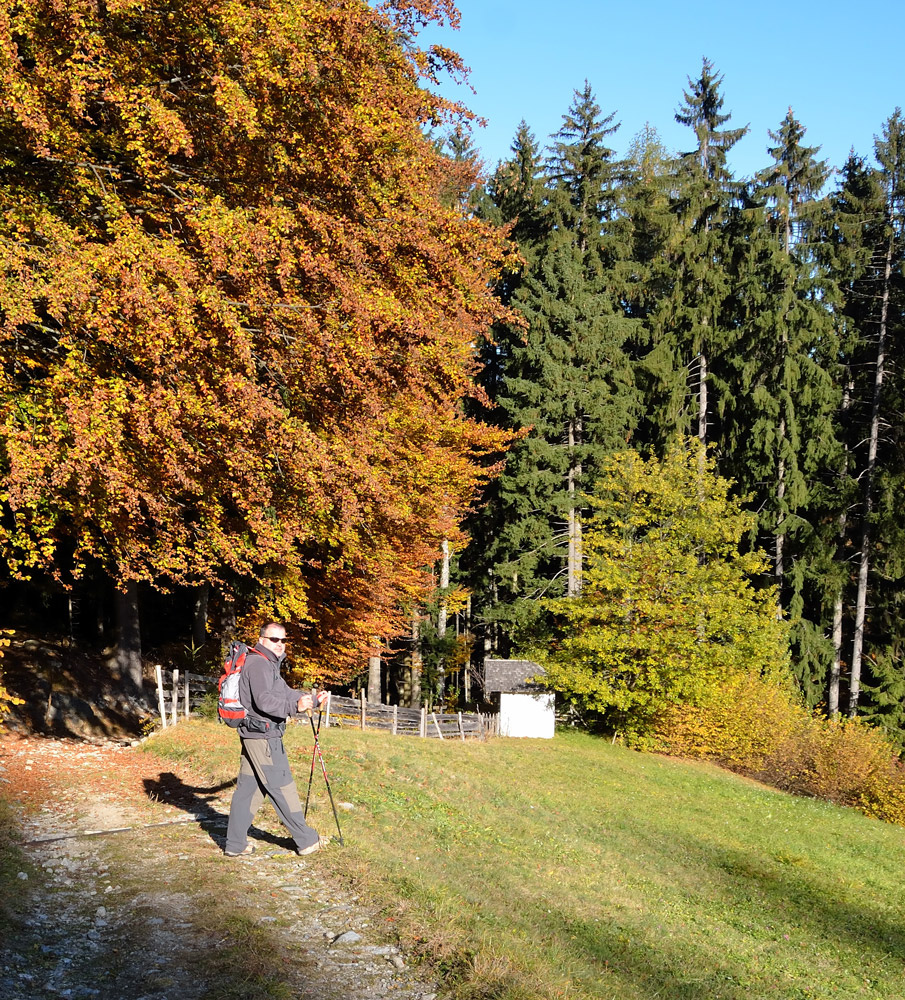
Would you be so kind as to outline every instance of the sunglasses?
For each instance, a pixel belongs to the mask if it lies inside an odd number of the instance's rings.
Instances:
[[[262,636],[262,638],[275,643],[281,643],[285,644],[289,641],[285,637],[273,636]]]

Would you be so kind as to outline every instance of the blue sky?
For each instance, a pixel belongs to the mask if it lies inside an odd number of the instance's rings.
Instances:
[[[741,177],[769,164],[767,129],[777,130],[789,106],[807,130],[805,142],[822,147],[821,156],[840,167],[851,148],[872,160],[874,137],[897,106],[905,106],[905,0],[862,0],[861,5],[839,0],[765,0],[756,4],[695,0],[639,0],[634,4],[587,0],[460,0],[461,29],[431,30],[430,37],[457,50],[471,69],[472,94],[464,87],[444,86],[442,91],[463,101],[489,124],[474,134],[488,170],[506,156],[519,121],[524,118],[542,145],[557,130],[576,90],[588,79],[604,115],[616,110],[621,127],[610,143],[620,155],[648,121],[670,150],[688,149],[691,132],[673,120],[689,76],[698,76],[705,55],[723,75],[724,112],[731,112],[730,128],[750,124],[750,133],[731,151],[730,166]]]

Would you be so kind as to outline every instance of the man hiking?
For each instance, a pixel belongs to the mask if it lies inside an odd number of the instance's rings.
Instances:
[[[285,660],[286,631],[280,623],[270,622],[261,628],[258,643],[248,651],[239,681],[239,699],[245,710],[245,717],[237,727],[241,744],[241,761],[237,784],[232,798],[224,853],[230,858],[254,853],[255,847],[248,843],[248,830],[265,797],[269,797],[279,817],[295,841],[297,853],[303,855],[315,853],[329,841],[307,825],[282,739],[287,717],[296,717],[312,709],[311,694],[291,689],[281,676],[280,669]]]

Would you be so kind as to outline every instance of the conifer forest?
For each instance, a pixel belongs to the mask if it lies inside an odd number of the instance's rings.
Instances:
[[[497,293],[525,322],[496,324],[483,346],[480,383],[495,406],[481,415],[526,435],[514,442],[504,468],[468,524],[473,541],[460,559],[496,643],[505,648],[531,632],[538,597],[574,594],[580,590],[582,499],[610,454],[627,448],[658,456],[678,437],[697,438],[755,517],[746,544],[767,554],[760,585],[775,585],[780,614],[787,621],[794,673],[806,702],[827,712],[866,716],[893,733],[905,726],[903,473],[905,178],[905,121],[899,108],[878,126],[874,149],[853,153],[837,170],[821,158],[791,108],[767,138],[763,168],[752,178],[734,177],[726,156],[746,130],[734,127],[718,70],[706,59],[685,90],[675,119],[688,128],[687,151],[669,152],[651,126],[634,138],[624,160],[611,149],[617,124],[585,83],[564,115],[562,128],[542,147],[524,121],[512,143],[512,154],[470,198],[474,212],[509,228],[525,266],[504,276]]]
[[[617,455],[664,462],[673,449],[699,447],[701,471],[731,483],[726,501],[753,588],[767,594],[801,698],[828,715],[859,715],[905,740],[905,421],[905,119],[897,107],[877,125],[874,146],[830,165],[791,108],[764,140],[764,166],[752,177],[733,176],[729,154],[741,137],[717,65],[693,60],[674,116],[688,130],[685,149],[665,149],[654,123],[630,140],[618,134],[617,98],[580,81],[557,134],[539,139],[523,121],[504,163],[482,166],[466,110],[434,93],[439,73],[462,70],[455,52],[417,46],[417,26],[451,8],[428,0],[383,5],[275,2],[249,16],[250,4],[22,2],[0,19],[0,590],[6,625],[40,624],[101,645],[117,635],[120,670],[136,679],[141,646],[204,641],[269,616],[290,622],[297,668],[322,682],[375,685],[367,662],[409,672],[408,698],[476,698],[466,682],[486,655],[513,656],[543,646],[562,601],[580,598],[586,585],[596,490]]]

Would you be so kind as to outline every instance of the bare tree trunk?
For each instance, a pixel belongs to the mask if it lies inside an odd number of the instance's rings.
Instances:
[[[777,519],[775,527],[775,574],[777,585],[777,616],[782,617],[782,589],[784,577],[784,534],[783,527],[784,517],[782,508],[786,490],[786,464],[783,452],[787,430],[785,412],[781,416],[778,431],[777,490]],[[782,353],[784,359],[787,353],[788,337],[787,327],[784,326],[782,334]],[[787,227],[787,254],[789,236]]]
[[[494,621],[490,623],[491,647],[496,656],[500,654],[500,643],[501,629],[498,621]],[[495,572],[491,576],[491,592],[492,604],[495,608],[499,602],[499,596],[497,578]]]
[[[699,403],[698,426],[698,437],[702,444],[706,445],[707,441],[707,426],[708,422],[707,418],[708,398],[707,377],[708,373],[707,358],[703,350],[700,355],[699,376]]]
[[[448,540],[444,539],[441,548],[442,553],[440,581],[441,598],[438,613],[438,624],[437,628],[438,636],[443,637],[446,632],[448,613],[446,591],[449,587],[450,569],[450,550]]]
[[[853,719],[857,714],[860,689],[861,665],[862,661],[867,589],[869,570],[869,555],[870,535],[868,519],[870,512],[869,505],[866,501],[863,506],[865,521],[862,529],[854,628],[854,634],[850,680],[848,714]]]
[[[831,719],[837,719],[839,714],[839,693],[841,669],[841,653],[843,629],[843,598],[841,588],[834,601],[833,626],[832,632],[834,653],[830,676],[828,692],[828,714]]]
[[[786,488],[785,471],[785,458],[780,456],[777,467],[777,505],[779,509],[777,513],[777,521],[775,531],[775,575],[778,588],[778,614],[781,615],[782,603],[782,587],[784,575],[784,534],[781,529],[784,520],[781,510]],[[785,434],[785,422],[784,417],[780,422],[779,435],[780,439],[779,444],[782,448]]]
[[[844,578],[840,580],[834,602],[833,625],[832,639],[833,643],[833,659],[828,688],[828,714],[831,719],[837,719],[839,714],[844,612],[844,592],[845,584]],[[844,506],[838,518],[837,549],[837,561],[844,566],[846,559],[846,538],[847,512]],[[840,411],[843,422],[846,421],[854,389],[854,383],[850,376],[845,386]],[[846,449],[841,474],[841,478],[844,482],[848,475],[849,465],[849,457]]]
[[[447,626],[448,614],[447,591],[449,587],[450,575],[450,548],[448,540],[444,539],[441,546],[442,555],[439,587],[441,592],[438,615],[437,635],[441,638],[445,637]],[[439,699],[443,699],[445,692],[445,668],[442,662],[439,668],[438,689]]]
[[[227,584],[211,590],[208,612],[208,627],[211,638],[211,651],[216,651],[221,661],[225,658],[231,644],[237,637],[237,620],[235,596]]]
[[[420,707],[422,698],[421,693],[422,658],[420,644],[420,623],[416,610],[412,615],[411,638],[412,642],[411,655],[411,707]]]
[[[785,411],[780,416],[778,432],[777,483],[777,519],[775,527],[775,576],[777,584],[777,617],[782,617],[782,589],[784,577],[784,536],[783,525],[784,519],[782,508],[786,490],[786,464],[783,452],[787,429]],[[785,214],[784,250],[787,258],[790,254],[791,238],[791,211]],[[788,351],[788,318],[784,315],[781,339],[782,351],[781,359],[784,366]]]
[[[381,662],[380,648],[381,644],[379,636],[371,636],[372,653],[368,658],[368,672],[367,701],[374,703],[381,703]]]
[[[464,688],[466,704],[470,702],[471,694],[471,658],[473,651],[473,646],[471,640],[471,596],[469,595],[466,600],[466,605],[464,626],[464,630],[469,646],[469,655],[464,665]]]
[[[139,694],[143,688],[140,627],[137,581],[131,580],[115,589],[115,606],[117,626],[116,666],[120,678],[130,694]]]
[[[873,485],[878,447],[881,394],[884,377],[890,281],[894,246],[894,235],[890,234],[886,256],[872,406],[867,465],[863,473],[862,527],[854,631],[848,713],[851,718],[857,715],[859,695],[870,556],[870,524],[873,506]]]
[[[567,478],[569,499],[568,522],[568,537],[567,596],[579,596],[582,588],[582,527],[578,491],[582,469],[581,463],[576,456],[576,447],[582,443],[582,424],[581,417],[569,420],[567,432],[568,436],[569,462]]]
[[[210,587],[206,582],[197,587],[193,610],[193,620],[192,639],[194,646],[199,647],[205,643],[207,638],[208,610]]]
[[[95,638],[99,641],[103,641],[106,637],[108,630],[107,616],[109,607],[108,600],[108,595],[110,584],[109,578],[105,576],[97,580],[94,587],[95,609],[94,625],[95,629]]]

